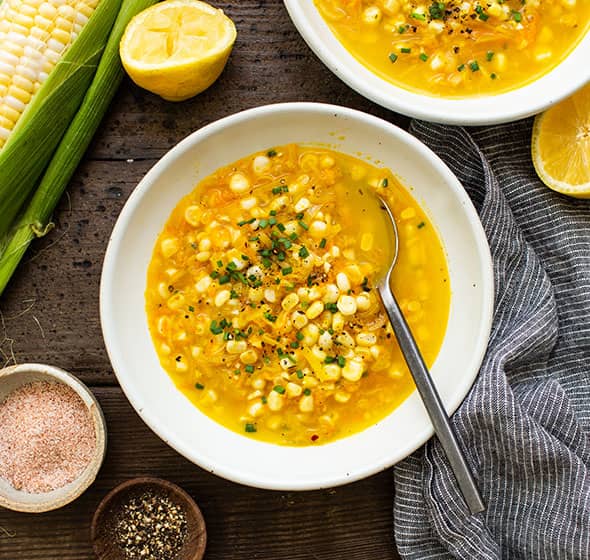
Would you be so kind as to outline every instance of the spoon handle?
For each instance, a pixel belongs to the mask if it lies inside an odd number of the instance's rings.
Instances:
[[[419,393],[432,422],[437,436],[446,454],[462,494],[468,507],[472,514],[484,511],[485,507],[465,458],[460,448],[439,395],[413,336],[394,295],[388,287],[381,285],[378,290],[388,315],[401,350],[407,363]]]

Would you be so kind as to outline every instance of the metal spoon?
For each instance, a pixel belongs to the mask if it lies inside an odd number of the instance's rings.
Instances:
[[[397,259],[399,247],[397,227],[393,216],[387,204],[380,198],[383,208],[386,212],[393,229],[395,240],[393,257],[386,274],[380,281],[377,287],[381,299],[390,321],[399,345],[414,380],[415,384],[434,427],[435,432],[446,454],[464,499],[472,514],[484,511],[485,507],[465,458],[458,444],[456,437],[436,388],[413,336],[390,286],[391,275]]]

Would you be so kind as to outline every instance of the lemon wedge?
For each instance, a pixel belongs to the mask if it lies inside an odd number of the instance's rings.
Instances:
[[[532,158],[538,176],[550,188],[560,193],[579,198],[590,198],[590,85],[587,85],[572,96],[554,106],[542,114],[537,116],[534,123],[532,138]]]
[[[156,4],[138,14],[129,22],[120,44],[120,53],[123,66],[133,81],[141,87],[171,101],[182,101],[200,93],[214,83],[224,69],[237,35],[233,22],[220,10],[198,0],[167,0]]]

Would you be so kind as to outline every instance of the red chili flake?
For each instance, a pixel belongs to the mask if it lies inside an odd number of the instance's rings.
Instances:
[[[315,441],[319,439],[319,436],[315,434],[311,436],[311,440],[315,442]]]

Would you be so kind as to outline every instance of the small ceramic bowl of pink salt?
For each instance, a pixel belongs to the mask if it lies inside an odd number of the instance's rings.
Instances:
[[[73,375],[56,367],[40,364],[22,364],[0,370],[0,506],[18,511],[39,513],[60,508],[80,496],[94,481],[102,464],[106,450],[106,425],[100,406],[91,391]]]

